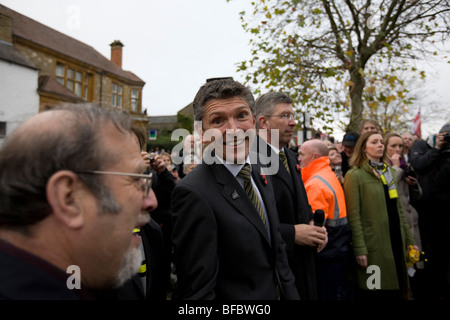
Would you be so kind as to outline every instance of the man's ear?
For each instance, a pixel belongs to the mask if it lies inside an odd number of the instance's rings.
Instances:
[[[47,199],[52,209],[53,215],[63,224],[69,228],[73,229],[77,229],[82,226],[84,221],[83,212],[83,207],[80,202],[79,192],[82,191],[83,185],[75,173],[65,170],[57,172],[51,176],[47,183],[46,189]]]
[[[258,117],[257,118],[255,114],[255,119],[260,130],[261,129],[267,129],[268,127],[268,123],[267,125],[268,118],[262,115],[261,115]]]

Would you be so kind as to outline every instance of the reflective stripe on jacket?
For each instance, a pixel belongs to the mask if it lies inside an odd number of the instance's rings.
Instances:
[[[322,209],[325,213],[325,225],[328,235],[328,242],[325,248],[318,255],[319,260],[324,261],[328,261],[336,259],[345,259],[350,251],[351,230],[347,218],[347,212],[344,193],[342,186],[329,165],[329,161],[328,157],[320,157],[312,162],[309,166],[302,169],[302,177],[306,189],[308,200],[314,212],[317,209]]]

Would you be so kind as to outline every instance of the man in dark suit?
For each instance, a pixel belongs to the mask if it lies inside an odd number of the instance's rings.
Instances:
[[[172,198],[172,209],[174,216],[173,241],[175,262],[179,284],[173,297],[179,299],[219,299],[223,300],[244,299],[262,300],[277,299],[299,299],[294,282],[294,278],[288,265],[284,242],[279,232],[279,225],[270,177],[261,174],[259,165],[250,161],[249,153],[250,145],[255,134],[254,99],[248,88],[231,79],[210,81],[201,87],[194,100],[194,119],[201,122],[204,141],[208,139],[212,140],[203,154],[203,163],[197,166],[191,173],[181,180],[174,190]],[[251,182],[249,176],[248,167],[251,171]]]
[[[296,285],[302,300],[314,300],[318,298],[316,276],[316,252],[324,247],[327,241],[326,229],[314,226],[312,219],[313,215],[302,180],[296,154],[286,147],[291,139],[296,125],[292,99],[284,93],[270,92],[259,97],[256,101],[256,109],[258,133],[260,137],[258,143],[260,157],[265,155],[276,163],[267,161],[270,165],[271,171],[282,236],[286,243],[289,263],[296,280]]]

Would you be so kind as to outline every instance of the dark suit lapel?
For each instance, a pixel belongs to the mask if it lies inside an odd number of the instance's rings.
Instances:
[[[272,242],[274,245],[276,242],[276,235],[278,231],[275,227],[279,224],[278,217],[272,185],[269,177],[264,173],[265,169],[257,164],[253,164],[252,176],[257,187],[263,200],[269,221],[270,231]]]
[[[262,139],[260,138],[262,140],[261,145],[265,145],[265,154],[270,160],[277,161],[278,163],[278,171],[272,173],[277,176],[288,188],[292,193],[293,197],[294,196],[293,189],[294,185],[293,184],[292,178],[291,176],[285,168],[280,158],[274,154],[273,160],[272,157],[272,153],[274,153],[274,151],[270,145]],[[269,169],[270,168],[272,163],[270,162],[268,165]],[[292,169],[290,166],[291,171],[292,173]],[[261,157],[263,156],[262,154]]]
[[[280,179],[281,180],[286,184],[288,188],[291,192],[293,195],[293,186],[294,188],[293,180],[291,175],[293,172],[291,167],[289,165],[290,171],[291,169],[291,174],[287,171],[281,161],[280,159],[279,162],[279,169],[277,174],[276,174]]]
[[[307,196],[305,188],[302,179],[301,172],[297,157],[295,153],[290,150],[286,150],[286,154],[289,167],[293,176],[293,180],[295,196],[294,198],[297,203],[297,208],[304,208],[300,210],[300,219],[299,223],[308,223],[312,218],[312,212],[309,205]]]
[[[285,152],[289,168],[291,172],[292,178],[290,179],[291,181],[291,185],[296,188],[294,189],[296,190],[300,190],[300,183],[302,183],[301,173],[297,158],[296,157],[294,153],[290,150],[285,150]]]
[[[211,168],[216,178],[217,182],[223,186],[222,196],[240,213],[247,218],[252,225],[260,232],[270,245],[270,243],[267,232],[263,223],[259,215],[251,201],[246,194],[244,190],[233,175],[221,164],[211,164]]]

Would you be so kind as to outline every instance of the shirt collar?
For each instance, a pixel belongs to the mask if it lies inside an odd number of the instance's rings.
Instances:
[[[284,147],[283,147],[280,149],[279,149],[271,144],[269,142],[269,145],[272,149],[277,155],[283,150],[284,150]]]
[[[227,162],[221,158],[216,155],[216,157],[235,178],[239,173],[242,168],[243,168],[244,164],[236,164]],[[252,167],[250,163],[250,156],[248,155],[246,159],[246,164],[250,164],[250,170],[252,170]]]

